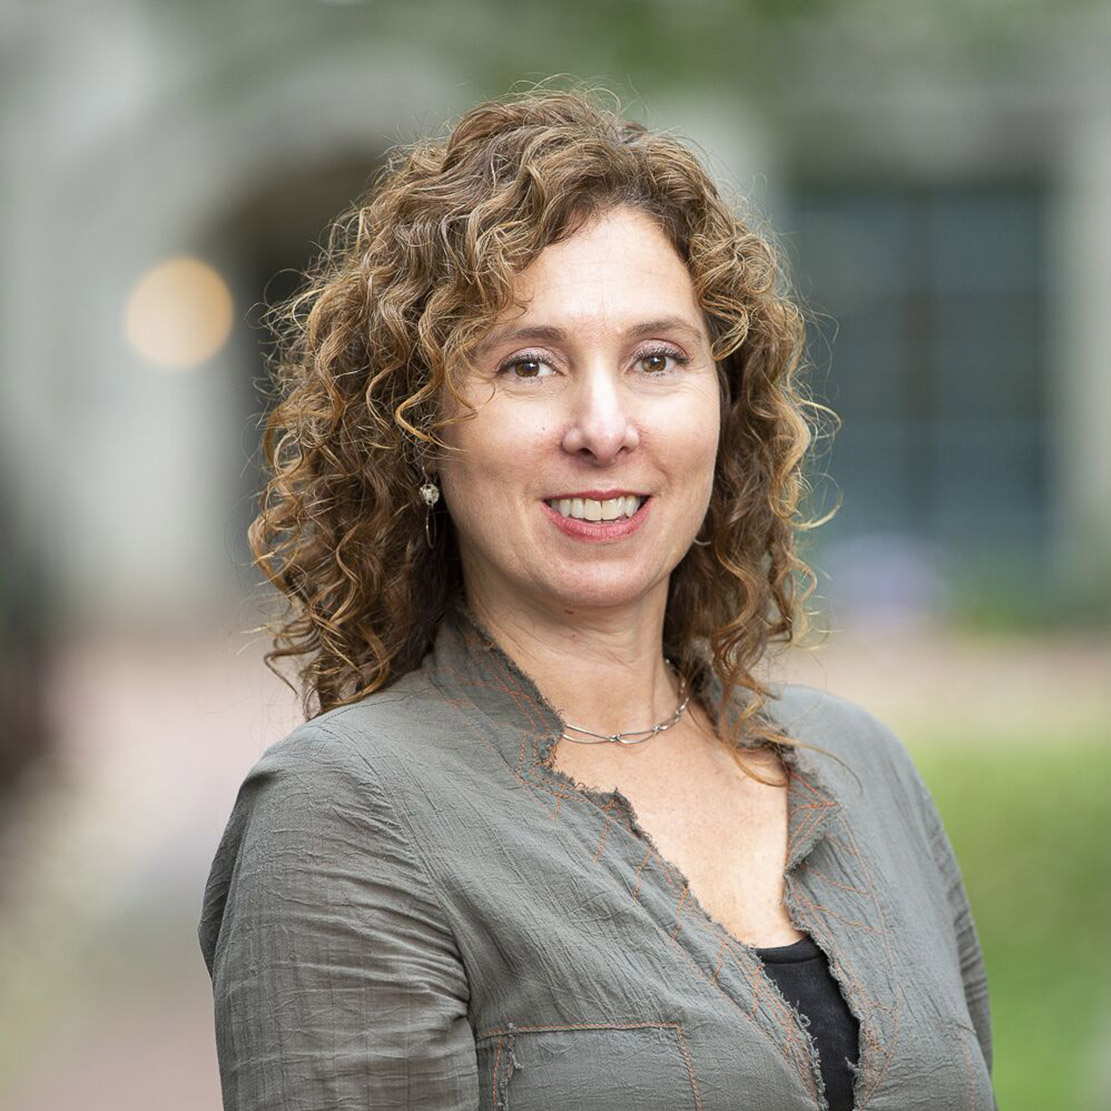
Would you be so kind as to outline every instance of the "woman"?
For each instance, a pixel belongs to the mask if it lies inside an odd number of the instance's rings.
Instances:
[[[623,120],[586,93],[541,91],[472,109],[441,144],[425,141],[398,155],[340,228],[307,288],[284,315],[281,392],[263,446],[272,474],[251,535],[256,558],[292,605],[269,657],[300,656],[308,721],[265,754],[244,782],[210,874],[199,936],[212,978],[226,1108],[648,1109],[979,1108],[993,1105],[989,1009],[982,957],[958,867],[932,801],[901,743],[865,710],[809,686],[759,683],[750,671],[772,641],[797,637],[804,616],[795,578],[814,580],[793,549],[809,428],[793,378],[802,341],[799,313],[779,289],[770,248],[726,206],[696,159],[676,140]]]

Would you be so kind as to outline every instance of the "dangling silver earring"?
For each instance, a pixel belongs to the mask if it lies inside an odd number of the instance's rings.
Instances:
[[[695,537],[692,542],[695,546],[704,547],[709,547],[712,543],[712,538],[709,540],[700,540]],[[699,532],[701,532],[701,528],[700,526]]]
[[[698,540],[697,536],[692,540],[693,546],[704,547],[710,547],[713,541],[713,536],[708,540]],[[705,516],[701,525],[698,531],[699,533],[702,531],[702,527],[705,523],[707,518]]]
[[[440,490],[437,484],[422,471],[422,476],[424,480],[419,488],[419,493],[426,506],[425,523],[425,533],[428,546],[430,550],[435,547],[436,531],[432,514],[434,507],[440,499]]]

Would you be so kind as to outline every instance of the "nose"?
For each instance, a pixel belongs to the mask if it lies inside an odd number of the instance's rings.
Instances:
[[[608,366],[600,363],[591,366],[586,373],[579,376],[571,393],[571,411],[562,439],[562,446],[567,453],[590,457],[598,463],[608,463],[624,451],[632,451],[639,443],[639,432],[635,416],[633,402],[618,373]]]

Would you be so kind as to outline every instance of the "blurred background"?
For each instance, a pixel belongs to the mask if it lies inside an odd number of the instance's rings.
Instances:
[[[1108,1107],[1111,1059],[1111,4],[1094,0],[565,0],[189,0],[0,0],[0,459],[0,1104],[15,1111],[219,1109],[210,984],[194,937],[206,872],[241,779],[263,750],[300,720],[296,700],[262,665],[259,576],[249,566],[244,529],[252,516],[263,369],[259,305],[291,291],[330,219],[362,190],[389,147],[441,126],[483,98],[556,73],[603,82],[643,121],[690,137],[721,181],[776,235],[810,317],[811,392],[839,412],[844,427],[815,457],[814,510],[841,509],[803,548],[818,573],[818,644],[775,661],[777,670],[859,701],[901,733],[934,793],[959,855],[986,955],[995,1020],[995,1084],[1005,1109]]]

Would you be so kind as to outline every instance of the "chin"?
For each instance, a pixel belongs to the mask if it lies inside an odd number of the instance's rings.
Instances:
[[[625,606],[636,603],[652,592],[656,583],[647,576],[596,576],[588,573],[569,577],[557,583],[547,583],[545,593],[563,608],[600,609]]]

